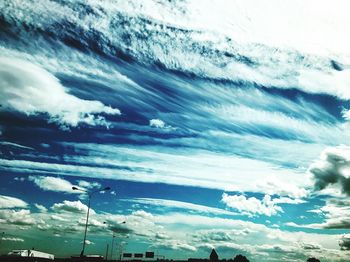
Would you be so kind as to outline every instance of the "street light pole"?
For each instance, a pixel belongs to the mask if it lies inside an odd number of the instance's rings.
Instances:
[[[91,198],[93,194],[99,192],[103,191],[107,191],[110,190],[110,187],[106,187],[106,188],[89,192],[89,191],[75,187],[73,185],[72,189],[74,190],[78,190],[84,192],[88,195],[88,207],[86,219],[84,235],[83,245],[82,250],[80,254],[81,258],[82,257],[84,256],[86,241],[87,232],[89,216],[90,210]]]
[[[108,258],[108,253],[109,245],[107,242],[106,249],[106,255],[105,259],[107,262]]]
[[[91,196],[92,195],[88,194],[88,207],[86,220],[85,229],[84,235],[83,246],[80,256],[82,256],[80,257],[84,256],[85,246],[86,242],[86,238],[88,225],[89,216],[90,206],[91,200]]]
[[[114,245],[115,235],[113,231],[112,241],[111,250],[111,260],[113,260],[113,253]]]
[[[3,237],[5,234],[5,232],[3,232],[1,233],[0,244],[2,244]]]
[[[112,241],[111,246],[111,250],[110,259],[113,260],[113,259],[114,243],[116,235],[114,231],[113,230]],[[122,221],[124,222],[117,223],[117,225],[126,224],[126,221]],[[106,221],[104,221],[103,224],[107,224],[108,225]]]

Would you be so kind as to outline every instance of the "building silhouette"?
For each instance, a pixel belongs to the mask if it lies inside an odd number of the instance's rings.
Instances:
[[[209,259],[210,259],[210,262],[218,262],[219,260],[219,258],[217,252],[216,253],[215,249],[212,249]]]

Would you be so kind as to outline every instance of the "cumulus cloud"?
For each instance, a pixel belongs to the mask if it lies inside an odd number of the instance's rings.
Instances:
[[[242,195],[229,195],[225,192],[222,196],[222,201],[229,207],[236,209],[246,215],[263,215],[270,216],[275,215],[279,212],[283,212],[283,209],[277,204],[297,204],[305,202],[299,199],[291,199],[287,197],[276,198],[272,199],[270,195],[265,195],[262,200],[252,197],[247,198],[246,196]]]
[[[306,243],[303,242],[299,243],[299,245],[302,249],[309,250],[319,250],[323,247],[322,246],[316,243]]]
[[[25,208],[29,205],[27,203],[20,199],[8,196],[0,195],[0,208]]]
[[[335,192],[339,191],[349,196],[350,194],[350,147],[346,146],[341,146],[337,147],[327,148],[321,153],[320,159],[314,163],[310,166],[309,171],[313,174],[314,180],[314,186],[315,190],[333,189]]]
[[[152,119],[149,121],[149,125],[152,127],[160,128],[164,128],[166,127],[165,122],[159,119]]]
[[[38,187],[46,191],[51,191],[69,193],[76,193],[80,194],[81,192],[73,190],[72,187],[74,186],[70,182],[64,179],[58,177],[44,176],[29,176],[29,180],[34,182]]]
[[[33,205],[39,210],[39,212],[45,213],[46,211],[47,213],[47,208],[44,206],[36,203],[36,204]]]
[[[99,101],[94,101],[84,100],[69,94],[65,87],[63,87],[57,78],[45,70],[33,64],[22,60],[11,58],[0,57],[0,66],[2,69],[0,73],[0,103],[3,109],[14,110],[21,112],[28,115],[36,115],[41,113],[49,115],[49,121],[57,123],[64,128],[71,127],[75,127],[82,123],[90,125],[108,125],[103,114],[116,115],[120,114],[119,110],[103,104]]]
[[[210,230],[200,230],[196,232],[193,236],[193,237],[197,242],[201,243],[222,242],[227,242],[234,241],[237,235],[238,236],[246,236],[252,231],[248,229],[234,229],[230,230],[218,229],[212,229]]]
[[[155,236],[156,232],[161,232],[161,229],[156,226],[154,222],[154,216],[150,213],[143,210],[137,210],[126,216],[122,215],[113,215],[111,214],[104,217],[103,219],[107,222],[106,225],[109,230],[118,234],[126,235],[131,233],[138,236],[146,237],[151,238],[149,237]]]
[[[153,219],[153,215],[150,213],[143,210],[138,210],[133,212],[132,211],[132,215],[144,218],[145,219]]]
[[[31,215],[31,212],[28,210],[24,210],[24,209],[16,211],[17,210],[2,209],[4,210],[0,210],[0,221],[2,221],[8,224],[11,224],[21,226],[27,226],[35,224],[36,222]]]
[[[86,213],[88,208],[88,207],[78,200],[79,201],[70,201],[66,200],[62,202],[64,203],[55,203],[51,208],[55,211],[61,212],[61,211],[65,212],[78,213]],[[94,210],[90,209],[90,213],[93,214],[95,213]]]

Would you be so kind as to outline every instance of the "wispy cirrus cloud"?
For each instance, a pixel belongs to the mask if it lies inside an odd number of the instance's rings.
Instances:
[[[163,208],[176,209],[182,209],[194,212],[204,213],[208,213],[218,215],[229,215],[233,216],[237,215],[237,213],[218,208],[217,208],[201,205],[185,202],[165,199],[147,198],[135,198],[133,199],[120,199],[123,201],[140,204],[154,206],[158,206]]]
[[[28,180],[34,182],[35,186],[36,185],[43,190],[48,191],[60,192],[67,193],[76,193],[80,194],[81,192],[72,189],[73,185],[69,181],[58,177],[46,176],[30,176],[29,175]]]
[[[89,174],[97,178],[103,177],[105,178],[147,182],[152,183],[157,182],[178,185],[190,185],[209,188],[223,189],[224,190],[230,185],[234,185],[237,191],[252,192],[260,192],[264,193],[266,188],[272,193],[295,196],[305,194],[303,189],[308,183],[303,172],[277,166],[262,161],[234,156],[204,151],[188,151],[184,152],[175,150],[171,152],[160,152],[153,147],[141,149],[120,147],[118,146],[100,146],[112,151],[115,157],[108,162],[109,166],[105,167],[106,158],[104,158],[102,166],[90,166],[97,159],[94,157],[80,157],[70,156],[70,162],[74,161],[77,164],[62,164],[42,163],[33,161],[17,160],[8,160],[0,159],[0,163],[6,170],[28,171],[40,173],[45,172],[58,175],[79,176],[83,177]],[[92,145],[83,145],[91,149],[99,146]],[[118,166],[125,166],[125,164],[129,164],[129,168],[118,168]],[[124,160],[120,161],[121,154],[116,153],[122,151]],[[216,173],[220,173],[220,177],[212,177]],[[126,163],[124,159],[131,157]],[[276,183],[268,183],[268,181],[273,181]],[[281,189],[281,185],[287,186]],[[181,166],[177,165],[181,161]],[[260,174],[265,174],[263,178]],[[148,175],[151,171],[152,176]],[[256,181],[252,184],[250,181]],[[249,176],[249,180],[245,179]],[[262,188],[261,184],[265,184]]]
[[[298,228],[324,229],[350,229],[350,201],[345,198],[337,198],[331,197],[325,200],[325,205],[316,210],[310,210],[309,212],[315,213],[319,215],[323,222],[316,223],[304,224],[298,224],[294,222],[289,222],[285,225]]]

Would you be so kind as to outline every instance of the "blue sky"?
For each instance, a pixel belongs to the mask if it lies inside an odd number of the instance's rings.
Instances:
[[[220,257],[229,258],[241,253],[256,261],[305,261],[307,257],[316,256],[325,261],[346,261],[350,248],[350,191],[349,106],[350,63],[347,1],[341,1],[247,1],[196,1],[44,1],[32,3],[28,1],[3,1],[0,5],[0,105],[0,228],[3,233],[0,252],[5,253],[13,249],[33,247],[63,257],[80,253],[87,202],[86,195],[71,190],[72,185],[88,191],[110,186],[111,191],[93,195],[87,253],[105,255],[106,244],[110,243],[114,232],[118,239],[114,255],[121,246],[128,252],[154,251],[169,258],[208,257],[211,249],[216,248]]]

